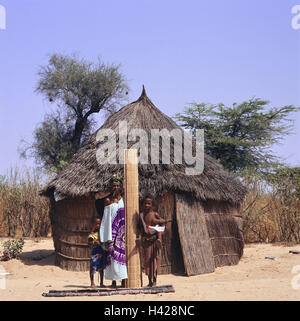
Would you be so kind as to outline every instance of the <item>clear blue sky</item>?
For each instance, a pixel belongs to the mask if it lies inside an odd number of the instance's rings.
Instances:
[[[19,161],[17,149],[22,138],[30,142],[34,128],[41,122],[45,113],[54,108],[41,97],[34,92],[37,81],[37,71],[39,66],[47,63],[48,55],[54,53],[70,54],[75,52],[89,60],[95,61],[98,55],[106,62],[121,64],[130,86],[129,101],[133,101],[140,95],[142,84],[146,87],[147,93],[157,107],[170,116],[182,111],[186,104],[193,101],[230,104],[247,100],[255,96],[271,101],[272,106],[281,106],[291,104],[300,106],[299,86],[300,82],[299,52],[300,30],[294,30],[291,26],[292,14],[290,9],[300,1],[275,0],[171,0],[114,0],[110,1],[94,0],[79,1],[69,0],[0,0],[0,4],[6,8],[7,29],[0,32],[0,174],[4,174],[10,166],[21,165],[25,163],[31,165],[32,161]],[[292,165],[300,165],[300,112],[295,118],[295,134],[286,139],[283,145],[274,147],[274,151]]]

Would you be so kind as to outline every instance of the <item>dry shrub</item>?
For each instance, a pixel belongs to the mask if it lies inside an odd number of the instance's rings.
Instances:
[[[40,196],[38,192],[41,188],[41,174],[36,170],[25,169],[22,173],[16,168],[10,170],[9,175],[0,177],[0,204],[1,208],[0,212],[1,228],[1,236],[5,236],[14,237],[18,235],[24,237],[44,237],[48,236],[50,230],[49,209],[49,202],[47,198]]]
[[[4,248],[2,257],[0,257],[0,260],[3,261],[7,261],[11,259],[15,258],[19,259],[19,257],[22,252],[24,244],[24,240],[21,238],[17,239],[14,239],[5,241],[2,245],[3,247]]]
[[[296,192],[296,187],[294,183],[287,172],[272,176],[268,183],[260,181],[258,178],[247,179],[250,187],[250,192],[246,198],[243,208],[244,228],[244,238],[246,243],[257,242],[277,242],[300,243],[300,201]]]
[[[273,182],[273,191],[271,195],[271,200],[269,206],[269,210],[276,223],[278,230],[278,236],[280,241],[287,242],[296,243],[300,243],[300,200],[297,192],[298,186],[295,186],[294,181],[290,179],[289,172],[284,172],[278,175],[277,180]]]

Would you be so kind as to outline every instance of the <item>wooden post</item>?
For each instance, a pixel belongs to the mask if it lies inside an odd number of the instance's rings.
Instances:
[[[137,227],[139,211],[139,198],[138,175],[138,155],[136,149],[125,149],[125,166],[124,170],[125,182],[124,186],[125,188],[125,208],[126,244],[126,253],[128,277],[126,281],[126,288],[141,288],[141,273],[140,256],[140,252],[136,244],[137,234],[138,234]]]

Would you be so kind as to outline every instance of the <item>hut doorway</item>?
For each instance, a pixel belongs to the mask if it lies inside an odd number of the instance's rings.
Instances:
[[[162,256],[160,274],[185,274],[185,270],[183,258],[181,245],[179,237],[178,228],[176,217],[176,213],[175,194],[171,192],[168,192],[161,197],[158,197],[155,201],[158,213],[165,219],[173,219],[172,224],[168,223],[165,230],[163,234],[163,239]]]

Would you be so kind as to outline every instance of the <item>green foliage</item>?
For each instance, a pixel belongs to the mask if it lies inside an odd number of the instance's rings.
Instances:
[[[8,240],[4,242],[3,243],[3,255],[2,260],[9,260],[15,258],[19,259],[19,255],[21,254],[23,249],[24,242],[25,241],[21,238],[18,239]]]
[[[37,87],[37,91],[43,94],[48,98],[50,102],[56,102],[63,105],[69,109],[73,115],[87,118],[90,114],[99,112],[102,108],[110,112],[114,112],[121,99],[124,99],[124,91],[128,89],[123,76],[119,70],[120,66],[116,65],[107,65],[99,60],[96,64],[87,61],[83,59],[79,59],[76,55],[68,56],[57,54],[53,54],[49,60],[49,64],[40,68],[39,75],[40,78]]]
[[[1,188],[5,185],[6,177],[7,176],[1,175],[0,176],[0,188]]]
[[[252,168],[264,172],[278,164],[279,162],[278,158],[272,153],[271,148],[274,144],[279,143],[285,136],[290,134],[293,120],[289,118],[290,114],[300,110],[299,108],[290,105],[278,108],[273,108],[265,109],[270,102],[260,99],[252,99],[240,104],[234,103],[231,108],[222,104],[215,105],[202,103],[201,104],[193,103],[181,113],[175,115],[175,119],[180,122],[183,127],[194,131],[198,129],[204,129],[205,135],[205,152],[218,160],[226,169],[234,173],[240,173],[248,168]]]
[[[58,110],[55,114],[46,114],[45,118],[41,125],[34,132],[34,141],[31,147],[31,154],[39,164],[51,172],[57,173],[66,165],[68,160],[73,156],[76,151],[71,142],[74,129],[70,123],[65,122]],[[83,137],[82,142],[84,142],[86,137],[89,133],[89,127],[86,127],[83,133]]]
[[[55,54],[50,57],[48,65],[40,67],[38,75],[39,79],[36,91],[44,95],[49,102],[54,103],[58,106],[58,110],[49,114],[46,114],[43,122],[34,130],[34,140],[33,144],[27,144],[23,141],[27,146],[21,148],[21,156],[25,157],[30,156],[35,158],[40,165],[50,171],[59,172],[84,143],[91,134],[95,124],[94,115],[102,111],[109,115],[115,112],[123,100],[128,90],[124,77],[119,70],[121,66],[115,65],[108,65],[99,60],[95,64],[79,58],[75,55],[69,56]]]

